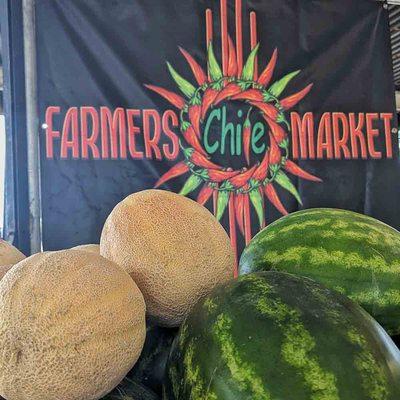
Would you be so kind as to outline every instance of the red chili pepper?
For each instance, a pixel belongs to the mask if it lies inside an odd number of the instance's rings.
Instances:
[[[189,118],[192,125],[198,138],[202,137],[201,136],[200,131],[201,106],[199,105],[191,105],[189,109]]]
[[[288,211],[286,210],[278,196],[278,195],[273,185],[271,183],[266,185],[264,190],[266,195],[268,199],[278,210],[280,212],[284,215],[288,215]]]
[[[246,196],[242,193],[237,193],[239,194],[236,194],[234,199],[235,205],[235,210],[236,218],[240,232],[244,235],[244,196]]]
[[[277,123],[265,115],[263,116],[266,121],[271,129],[271,132],[275,139],[279,146],[284,140],[288,139],[287,138],[287,134],[281,126]]]
[[[207,88],[203,95],[202,102],[201,118],[203,121],[210,107],[214,102],[216,97],[217,97],[220,92],[217,90],[210,87],[208,88]]]
[[[280,163],[282,158],[281,151],[275,139],[272,135],[271,133],[269,134],[270,140],[269,160],[270,166],[275,165]]]
[[[186,59],[190,66],[197,82],[200,86],[204,85],[207,81],[207,77],[204,71],[194,58],[190,55],[187,51],[180,47],[180,50]]]
[[[213,192],[213,210],[214,216],[216,216],[218,207],[217,208],[218,200],[218,190],[214,189]],[[218,189],[218,185],[216,185],[217,187]]]
[[[201,145],[198,138],[192,125],[189,125],[188,129],[187,129],[183,132],[183,136],[187,143],[194,149],[200,153],[207,157],[207,154]]]
[[[261,229],[264,229],[266,225],[265,216],[265,207],[264,194],[263,187],[261,186],[257,188],[260,194],[262,201],[263,212],[264,218],[262,220],[261,225]]]
[[[301,91],[282,100],[280,103],[283,109],[288,110],[292,108],[298,103],[309,93],[313,86],[313,84],[310,84],[305,88]]]
[[[250,120],[247,118],[244,125],[243,134],[243,141],[244,153],[247,164],[250,165],[250,158],[251,132],[252,134],[251,124]]]
[[[306,180],[317,182],[321,182],[323,181],[319,178],[307,172],[302,169],[296,164],[290,160],[286,160],[286,162],[284,166],[284,169],[290,173]]]
[[[144,86],[160,95],[166,99],[166,100],[179,109],[183,109],[185,106],[185,100],[180,96],[163,88],[152,85],[144,85]]]
[[[233,247],[235,261],[234,266],[234,278],[238,278],[238,262],[237,245],[237,241],[236,218],[235,207],[234,196],[235,196],[233,192],[231,192],[229,198],[228,208],[229,216],[229,235],[231,243],[232,249]]]
[[[271,80],[276,64],[277,61],[278,51],[276,48],[269,63],[258,79],[258,83],[264,86],[267,86]]]
[[[250,101],[263,102],[264,98],[262,93],[260,90],[256,89],[249,89],[242,92],[231,97],[232,100],[243,100]]]
[[[246,185],[253,175],[255,171],[258,166],[256,165],[250,169],[245,171],[230,179],[229,181],[234,187],[238,189],[244,187],[242,186]]]
[[[213,193],[213,188],[208,185],[204,185],[199,194],[197,200],[198,203],[202,205],[205,205],[208,200],[209,200]]]
[[[252,238],[251,222],[250,203],[249,195],[245,195],[244,198],[244,222],[245,240],[246,246],[249,244]]]
[[[235,77],[238,73],[238,69],[236,52],[234,44],[230,36],[228,34],[228,47],[229,51],[228,62],[227,75],[231,77]]]
[[[279,112],[277,108],[271,104],[262,102],[251,101],[250,104],[256,107],[257,108],[274,121],[276,121],[279,114]]]
[[[260,181],[262,181],[266,179],[268,174],[269,162],[269,153],[267,150],[266,152],[263,159],[261,163],[258,167],[253,176],[253,179]]]
[[[224,171],[212,169],[212,170],[207,170],[209,178],[212,182],[219,183],[224,182],[222,181],[228,180],[237,175],[240,174],[240,171]]]
[[[163,184],[170,180],[186,173],[189,172],[189,168],[186,163],[182,162],[180,162],[173,167],[160,178],[157,182],[155,186],[155,188],[157,188]]]
[[[220,166],[210,161],[208,158],[196,151],[194,151],[191,156],[190,161],[197,166],[202,168],[211,169],[219,169],[220,171],[221,167]]]
[[[214,107],[222,101],[235,95],[241,92],[243,90],[235,83],[229,83],[217,96],[214,101]]]

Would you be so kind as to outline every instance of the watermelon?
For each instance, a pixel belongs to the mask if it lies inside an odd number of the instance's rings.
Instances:
[[[400,336],[395,336],[393,337],[392,338],[392,339],[396,345],[399,349],[400,351]]]
[[[359,304],[369,313],[392,335],[400,334],[400,233],[386,224],[367,216],[348,211],[331,209],[312,209],[295,213],[278,220],[256,235],[244,252],[240,261],[240,274],[262,271],[275,270],[282,271],[311,278],[346,295]]]
[[[162,395],[162,385],[168,356],[173,341],[179,329],[171,328],[165,328],[153,325],[149,325],[147,329],[145,342],[143,350],[139,359],[132,370],[128,373],[128,377],[147,386],[156,393]]]
[[[400,400],[400,352],[380,325],[361,308],[346,297],[309,279],[279,272],[267,272],[246,275],[217,288],[207,297],[198,303],[182,326],[173,344],[167,365],[167,374],[164,387],[164,400],[389,400]]]
[[[142,385],[126,377],[121,384],[112,392],[101,400],[161,400],[154,392]]]

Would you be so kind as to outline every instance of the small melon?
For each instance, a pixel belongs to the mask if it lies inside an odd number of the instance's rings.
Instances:
[[[82,245],[74,247],[70,250],[77,250],[89,252],[97,254],[100,254],[100,245],[96,244],[85,244],[87,245]]]
[[[0,282],[6,274],[13,266],[14,265],[3,265],[5,266],[0,266]]]
[[[15,264],[21,261],[26,258],[24,254],[21,252],[15,247],[9,243],[2,239],[0,239],[0,265],[6,265]]]
[[[72,250],[36,254],[17,264],[0,283],[0,395],[9,400],[98,400],[117,386],[138,359],[145,340],[145,306],[143,296],[134,282],[122,268],[98,255]]]
[[[147,190],[129,196],[115,207],[105,223],[101,237],[101,255],[122,266],[132,277],[143,293],[150,319],[161,326],[172,327],[180,325],[194,304],[203,296],[207,294],[217,285],[233,278],[234,264],[234,254],[228,235],[220,224],[206,208],[183,196],[170,192],[158,190]]]

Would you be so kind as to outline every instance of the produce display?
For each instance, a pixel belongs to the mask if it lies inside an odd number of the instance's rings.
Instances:
[[[121,267],[97,255],[80,251],[68,250],[34,255],[17,264],[3,279],[0,284],[0,394],[8,400],[92,400],[101,398],[115,388],[137,361],[145,340],[145,306],[142,295],[133,281]]]
[[[148,190],[129,196],[116,206],[105,223],[101,237],[101,255],[120,265],[130,274],[141,290],[145,299],[149,317],[161,326],[172,327],[179,326],[193,305],[203,296],[209,293],[216,285],[232,278],[235,266],[234,255],[228,235],[220,224],[206,208],[183,196],[170,192],[158,190]]]
[[[9,265],[13,265],[19,262],[25,258],[25,255],[16,248],[7,242],[1,239],[0,240],[0,266]]]
[[[206,208],[181,195],[159,190],[149,190],[129,196],[115,207],[105,223],[99,244],[81,245],[68,250],[40,253],[27,258],[14,247],[0,241],[0,400],[181,400],[400,400],[400,352],[383,328],[367,311],[371,314],[392,334],[400,334],[400,233],[386,225],[369,217],[342,210],[321,209],[298,212],[273,223],[254,238],[241,257],[239,278],[234,279],[235,257],[228,236],[218,221]],[[400,346],[400,335],[393,338]]]
[[[72,250],[78,250],[85,251],[97,254],[100,254],[100,245],[96,244],[86,244],[88,245],[83,245],[77,246],[72,248]]]
[[[327,209],[312,209],[298,212],[282,218],[266,228],[257,235],[243,253],[240,262],[240,274],[262,271],[277,270],[311,278],[350,297],[367,311],[392,335],[400,334],[400,233],[387,225],[370,217],[343,210]]]
[[[263,400],[271,399],[296,400],[398,400],[400,396],[400,354],[391,340],[379,325],[360,307],[343,296],[308,279],[278,272],[269,272],[248,275],[219,287],[209,296],[198,303],[182,326],[172,348],[165,385],[164,400],[217,400],[246,399]]]

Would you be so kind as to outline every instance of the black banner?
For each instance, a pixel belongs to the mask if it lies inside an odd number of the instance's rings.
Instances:
[[[221,221],[239,250],[262,227],[288,212],[311,207],[337,207],[368,214],[400,228],[398,141],[389,40],[388,15],[380,3],[365,0],[311,1],[285,0],[167,0],[39,0],[37,4],[40,114],[44,125],[41,137],[41,163],[44,247],[51,250],[83,243],[98,242],[103,222],[116,203],[132,192],[157,187],[182,193],[206,205]]]

